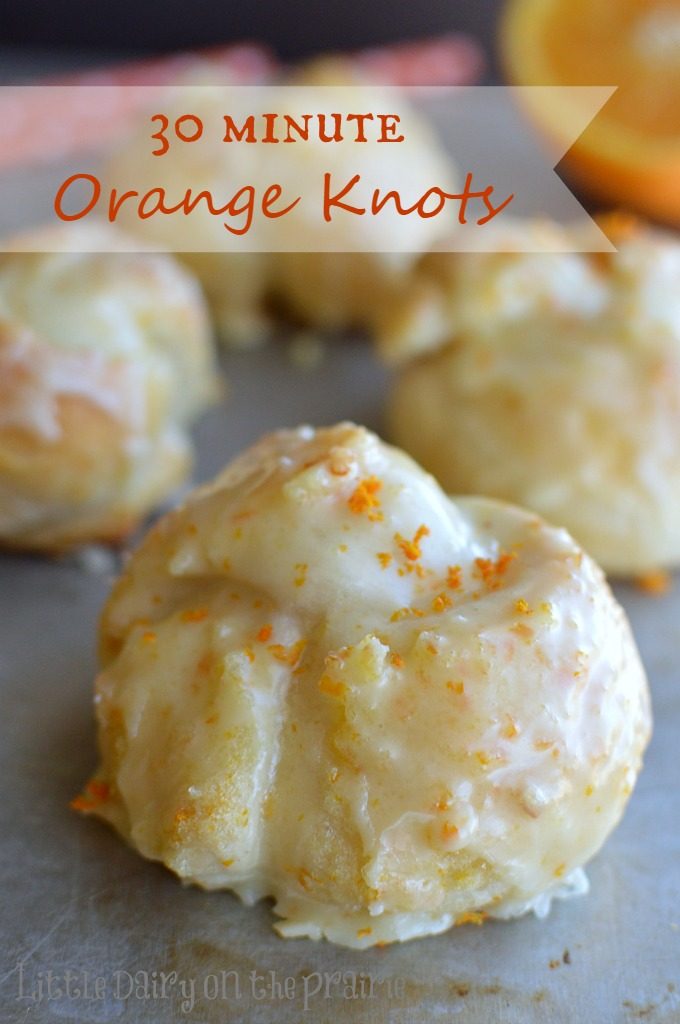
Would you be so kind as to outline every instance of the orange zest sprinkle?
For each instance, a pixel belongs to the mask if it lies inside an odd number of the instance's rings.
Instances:
[[[382,487],[382,481],[373,475],[360,481],[348,499],[348,505],[352,513],[359,515],[366,514],[370,521],[379,521],[383,519],[382,513],[378,511],[380,507],[380,500],[377,496]]]
[[[381,565],[382,568],[385,569],[389,566],[391,562],[393,557],[391,553],[387,552],[379,552],[376,556]]]
[[[534,630],[524,623],[518,623],[511,627],[511,631],[525,641],[530,642],[534,635]]]
[[[654,596],[660,596],[669,592],[672,587],[672,578],[669,573],[661,570],[656,570],[642,574],[636,578],[637,587],[645,593]]]
[[[447,681],[446,686],[447,688],[458,695],[462,695],[464,692],[464,683],[461,681]]]
[[[475,558],[475,569],[473,574],[484,582],[489,589],[494,590],[502,586],[502,578],[505,574],[509,566],[516,557],[516,553],[510,552],[501,552],[497,560],[482,558]]]
[[[562,863],[555,868],[554,873],[555,877],[562,877],[566,870],[566,864]]]
[[[390,656],[390,661],[393,666],[397,668],[400,668],[404,666],[404,660],[402,656],[397,653],[392,653]]]
[[[443,840],[451,840],[457,838],[459,831],[457,827],[450,822],[444,822],[441,831]]]
[[[107,783],[102,780],[92,779],[86,785],[83,793],[75,797],[69,804],[70,808],[77,811],[86,812],[96,809],[97,806],[109,799],[111,794],[110,787]]]
[[[197,609],[193,609],[182,611],[180,618],[183,623],[195,623],[203,621],[208,617],[209,613],[207,608],[199,608]]]
[[[229,859],[226,859],[221,861],[222,866],[226,868],[230,867],[234,862],[233,858]]]
[[[340,697],[344,694],[346,687],[342,682],[333,679],[325,673],[319,681],[318,687],[321,692],[334,697]]]
[[[267,642],[272,636],[273,628],[271,624],[267,624],[260,629],[257,635],[257,641],[263,643]]]
[[[422,610],[408,606],[397,610],[391,615],[390,620],[392,622],[396,622],[409,617],[423,617],[424,613]]]
[[[154,643],[157,639],[157,635],[154,631],[150,630],[146,630],[142,635],[142,642],[147,644]]]
[[[306,579],[308,567],[307,563],[296,563],[295,567],[296,575],[294,581],[295,587],[301,587],[306,583]]]
[[[244,649],[244,653],[245,655],[251,663],[255,661],[255,654],[251,647],[247,646]]]
[[[416,561],[421,558],[422,553],[420,545],[420,541],[425,537],[430,536],[430,529],[424,524],[419,527],[411,540],[405,539],[398,533],[395,534],[394,540],[399,547],[406,558],[411,561]]]
[[[485,912],[475,911],[469,911],[458,916],[455,921],[455,926],[459,926],[468,924],[472,924],[477,926],[481,926],[488,916]]]
[[[368,927],[357,929],[357,937],[360,938],[365,937],[372,934],[372,928]]]
[[[462,568],[458,565],[453,566],[449,566],[447,574],[447,587],[454,590],[460,589],[462,585]]]
[[[452,603],[451,599],[444,592],[435,597],[432,603],[432,609],[436,612],[442,612],[447,608],[451,607]]]
[[[515,603],[515,609],[518,613],[525,614],[531,614],[532,611],[528,603],[525,599],[519,598]]]
[[[301,640],[287,647],[287,646],[280,644],[269,645],[268,650],[276,660],[288,665],[295,666],[299,660],[306,645],[306,640]]]
[[[88,793],[94,798],[100,801],[103,801],[108,799],[110,795],[110,788],[109,784],[101,780],[94,779],[89,782],[86,788]]]

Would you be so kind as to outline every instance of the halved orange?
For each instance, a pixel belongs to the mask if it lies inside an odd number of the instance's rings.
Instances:
[[[500,51],[510,82],[517,85],[607,85],[619,88],[565,156],[565,168],[585,189],[604,201],[624,204],[666,222],[680,226],[680,0],[508,0],[500,25]],[[559,111],[551,120],[545,108],[535,108],[544,129],[553,134]]]

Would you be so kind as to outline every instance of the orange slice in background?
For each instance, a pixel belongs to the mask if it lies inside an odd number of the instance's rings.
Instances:
[[[512,85],[596,85],[619,86],[616,92],[563,159],[566,172],[587,191],[601,200],[622,204],[680,227],[680,0],[508,0],[501,23],[500,45],[502,60]],[[554,136],[560,111],[547,112],[544,106],[534,109],[543,129]]]

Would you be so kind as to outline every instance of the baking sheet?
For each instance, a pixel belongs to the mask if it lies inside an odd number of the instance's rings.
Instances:
[[[185,888],[164,868],[141,859],[102,824],[77,816],[66,807],[96,762],[91,704],[95,622],[110,580],[75,563],[6,556],[0,559],[0,830],[1,910],[0,1019],[4,1022],[124,1022],[166,1024],[182,1021],[258,1024],[337,1021],[402,1024],[457,1021],[461,1024],[610,1024],[680,1022],[680,656],[678,652],[680,589],[660,599],[624,587],[617,591],[631,618],[651,680],[657,724],[645,768],[622,824],[589,868],[591,894],[555,905],[549,918],[462,927],[438,937],[362,952],[301,940],[281,940],[272,931],[269,904],[245,909],[234,896]],[[199,423],[197,479],[209,478],[227,459],[267,429],[304,422],[323,424],[349,417],[378,429],[386,377],[362,342],[340,342],[327,346],[321,366],[305,373],[292,363],[282,340],[266,350],[227,356],[230,399]],[[347,974],[346,987],[337,982],[337,972]],[[160,971],[169,975],[162,991]]]

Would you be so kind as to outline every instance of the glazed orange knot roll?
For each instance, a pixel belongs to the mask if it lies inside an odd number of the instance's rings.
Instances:
[[[515,507],[476,497],[452,501],[411,459],[358,426],[343,424],[332,428],[282,431],[265,437],[154,527],[128,565],[106,605],[101,627],[102,669],[95,688],[102,764],[74,806],[108,820],[143,856],[164,862],[184,880],[211,889],[231,888],[247,902],[272,895],[281,935],[320,937],[357,948],[435,933],[465,921],[547,912],[552,898],[585,890],[583,867],[618,821],[634,783],[651,727],[647,686],[628,624],[597,567],[564,532]]]
[[[198,284],[172,257],[145,252],[111,229],[86,227],[37,233],[13,240],[12,245],[25,250],[47,244],[68,250],[57,253],[18,251],[0,254],[0,546],[58,550],[82,541],[116,538],[130,530],[143,515],[186,478],[192,456],[187,424],[217,396],[217,380],[208,318]],[[102,252],[77,251],[101,246]]]
[[[556,225],[521,223],[496,235],[499,248],[517,250],[430,256],[400,303],[385,314],[380,327],[380,348],[389,361],[401,364],[389,401],[390,435],[439,479],[450,493],[482,493],[521,504],[566,527],[609,573],[627,575],[680,566],[680,245],[674,237],[622,220],[608,228],[619,251],[611,254],[543,251],[555,246],[578,247],[578,237]]]

